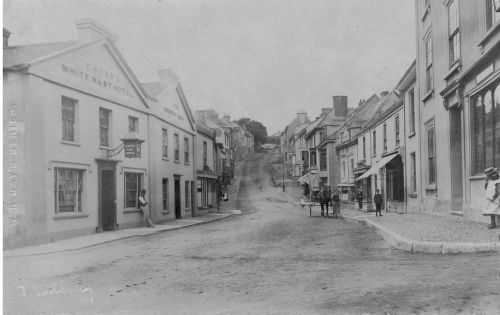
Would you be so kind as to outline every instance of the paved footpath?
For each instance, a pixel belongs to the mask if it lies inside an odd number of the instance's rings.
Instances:
[[[163,224],[156,224],[154,228],[140,227],[106,232],[87,235],[34,246],[30,246],[6,250],[3,253],[4,258],[37,255],[75,250],[92,247],[97,245],[133,237],[141,237],[202,224],[226,218],[236,214],[241,214],[240,210],[234,210],[239,190],[242,169],[241,162],[235,167],[235,177],[233,182],[228,188],[229,201],[222,203],[218,213],[207,213],[193,218],[189,218],[167,222]]]
[[[353,221],[357,221],[367,225],[372,228],[392,246],[399,249],[414,253],[420,252],[425,253],[451,254],[456,253],[500,252],[500,228],[494,229],[487,229],[487,225],[469,221],[456,217],[447,217],[418,213],[400,214],[383,212],[383,217],[376,217],[374,213],[368,213],[344,208],[340,211],[344,218]],[[287,195],[291,201],[299,207],[301,193],[299,187],[287,187]],[[314,205],[313,210],[314,215],[318,215],[320,211],[319,205]],[[309,207],[305,205],[304,210],[309,211]]]

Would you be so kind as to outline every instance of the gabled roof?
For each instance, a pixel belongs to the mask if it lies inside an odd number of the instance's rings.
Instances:
[[[318,119],[312,124],[307,128],[306,135],[305,137],[307,138],[313,133],[316,128],[321,128],[325,126],[334,125],[340,125],[347,120],[346,119],[346,118],[349,114],[345,116],[336,116],[333,107],[327,114],[323,116]]]
[[[205,124],[202,122],[197,120],[195,121],[196,127],[198,132],[204,134],[209,137],[211,138],[215,138],[216,134],[216,131]]]
[[[362,131],[366,131],[376,125],[381,121],[385,119],[389,114],[393,112],[403,104],[403,103],[398,93],[394,90],[393,90],[388,94],[379,102],[377,110],[374,114],[372,118],[364,125]]]
[[[78,45],[78,41],[65,41],[61,42],[43,43],[39,44],[18,46],[12,46],[4,47],[3,52],[3,68],[14,68],[19,67],[32,61],[61,51],[70,47]]]
[[[132,70],[114,43],[111,39],[103,35],[102,37],[88,42],[68,41],[18,46],[10,46],[5,48],[3,53],[4,61],[3,68],[14,71],[29,68],[34,65],[60,56],[94,44],[102,43],[106,45],[109,51],[117,60],[118,67],[122,68],[124,75],[129,79],[145,106],[149,108],[149,104],[146,99],[156,100],[148,95],[142,86]]]
[[[300,125],[301,125],[300,121],[298,117],[297,117],[288,125],[287,126],[285,131],[286,135],[286,138],[289,139],[292,137],[296,127]],[[310,124],[311,122],[308,117],[305,122],[305,123]]]

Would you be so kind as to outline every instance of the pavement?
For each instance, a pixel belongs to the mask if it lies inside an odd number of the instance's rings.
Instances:
[[[230,216],[242,213],[238,210],[234,210],[229,213],[210,213],[193,218],[177,220],[162,224],[158,224],[153,228],[139,227],[93,234],[61,240],[55,242],[33,246],[22,247],[8,250],[4,250],[4,258],[47,254],[68,251],[77,250],[128,238],[135,237],[141,237],[150,235],[189,227],[207,223],[229,217]]]
[[[229,198],[229,202],[222,202],[218,213],[206,213],[195,217],[172,221],[161,224],[156,224],[154,228],[140,227],[106,232],[86,235],[57,241],[50,243],[33,246],[29,246],[12,249],[4,250],[3,254],[4,258],[38,255],[77,250],[128,238],[135,237],[141,237],[164,232],[181,229],[214,221],[241,214],[241,210],[234,210],[237,205],[237,201],[242,173],[241,162],[235,166],[234,178],[232,184],[228,186],[227,194]]]
[[[374,213],[367,213],[362,211],[343,208],[341,212],[342,218],[350,221],[362,223],[373,229],[389,243],[392,247],[413,253],[456,254],[461,253],[500,252],[500,228],[494,229],[488,229],[486,224],[469,221],[456,217],[446,217],[420,213],[412,213],[402,214],[382,212],[383,217],[376,217]],[[287,187],[286,195],[291,202],[309,212],[309,206],[301,207],[299,202],[301,195],[299,187]],[[320,215],[320,208],[317,204],[312,211],[314,216]]]

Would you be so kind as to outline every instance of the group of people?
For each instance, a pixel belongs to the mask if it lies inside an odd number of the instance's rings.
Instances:
[[[383,197],[379,189],[376,189],[376,193],[375,193],[373,201],[375,205],[376,209],[376,216],[382,216],[381,209],[382,207]],[[356,194],[356,198],[358,202],[359,208],[359,210],[362,210],[363,196],[363,192],[361,188],[359,188]]]
[[[340,198],[339,191],[335,186],[332,190],[327,186],[321,188],[320,193],[320,197],[321,217],[329,217],[329,207],[331,204],[333,211],[333,218],[340,218]]]

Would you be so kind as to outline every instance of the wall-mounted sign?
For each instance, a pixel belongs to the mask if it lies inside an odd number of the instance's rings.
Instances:
[[[126,159],[127,158],[140,158],[141,156],[141,144],[129,143],[125,144],[124,145],[124,150]]]

